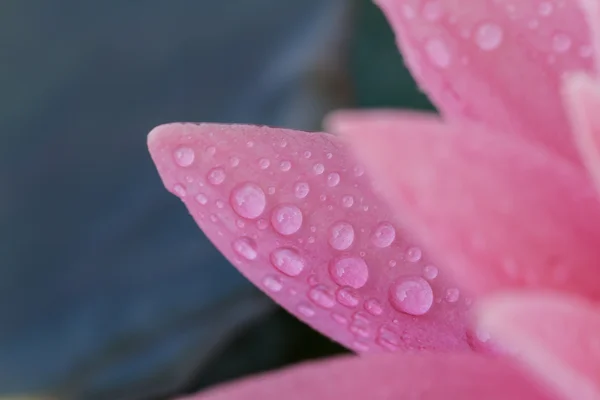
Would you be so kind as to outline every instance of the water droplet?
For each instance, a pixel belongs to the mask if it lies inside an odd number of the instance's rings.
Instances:
[[[315,310],[309,305],[305,304],[301,303],[303,304],[298,305],[297,310],[300,314],[306,317],[311,317],[315,315]]]
[[[363,287],[367,282],[369,275],[368,267],[364,259],[358,257],[346,256],[345,257],[339,258],[333,261],[330,265],[330,273],[334,281],[341,286],[349,286],[356,289]]]
[[[342,203],[343,207],[348,208],[352,207],[353,203],[354,205],[354,200],[353,196],[349,195],[343,196]]]
[[[438,275],[439,271],[437,267],[430,265],[426,265],[423,270],[423,274],[426,279],[431,280],[435,279]]]
[[[318,282],[319,282],[316,274],[312,274],[308,276],[307,281],[310,286],[314,286],[318,284]]]
[[[173,189],[176,195],[180,197],[182,197],[186,196],[187,192],[185,188],[185,187],[180,184],[176,184]]]
[[[364,167],[361,165],[357,165],[353,167],[354,174],[356,177],[360,177],[360,176],[364,175],[365,171]]]
[[[267,169],[270,165],[270,160],[266,158],[261,158],[258,163],[259,164],[259,168],[263,170]]]
[[[446,44],[442,40],[438,39],[431,39],[426,42],[425,46],[425,50],[432,63],[441,68],[446,68],[450,65],[451,59],[451,55],[449,50]]]
[[[572,42],[571,38],[567,35],[563,33],[559,33],[555,35],[554,34],[552,41],[552,46],[555,52],[559,53],[563,53],[568,51],[570,49]]]
[[[325,169],[325,168],[323,164],[318,163],[313,166],[313,170],[316,175],[324,174],[323,173]]]
[[[240,160],[239,158],[234,156],[230,158],[230,166],[235,168],[236,167],[240,164]]]
[[[223,209],[225,205],[225,203],[221,200],[217,200],[215,203],[216,207],[220,209]]]
[[[305,267],[305,261],[299,254],[296,250],[289,248],[278,248],[271,253],[270,258],[272,264],[276,268],[283,273],[287,275],[292,277],[297,276],[301,274]]]
[[[330,173],[327,178],[327,184],[329,187],[333,187],[337,186],[340,182],[340,176],[339,174],[334,172],[335,173]]]
[[[268,221],[264,219],[261,219],[257,221],[257,226],[259,230],[263,230],[267,229],[269,225]]]
[[[420,277],[403,277],[398,280],[391,286],[390,295],[390,301],[393,307],[404,313],[417,316],[422,315],[428,312],[433,304],[433,292],[431,287],[427,281]]]
[[[395,239],[396,235],[396,232],[394,228],[390,223],[385,222],[381,223],[376,227],[371,236],[371,241],[376,247],[383,248],[390,246]]]
[[[403,4],[402,6],[402,10],[403,14],[406,19],[412,19],[414,18],[416,14],[414,10],[411,5],[407,4]]]
[[[342,315],[334,312],[331,314],[331,318],[336,322],[341,325],[347,325],[348,323],[348,319]]]
[[[292,165],[291,166],[291,162],[286,160],[287,161],[282,161],[280,164],[280,170],[284,172],[286,172],[290,170]]]
[[[240,185],[233,189],[230,200],[233,210],[241,217],[249,219],[254,219],[260,216],[264,212],[266,205],[266,197],[264,192],[258,185],[248,182]]]
[[[554,7],[552,3],[550,2],[543,2],[539,5],[538,10],[539,14],[542,16],[548,16],[551,14],[552,14]]]
[[[360,299],[354,290],[348,287],[344,287],[339,289],[336,294],[337,301],[342,305],[350,308],[355,307],[359,304]]]
[[[247,147],[250,148],[254,147],[254,144],[256,144],[252,141],[248,141],[246,144]]]
[[[206,148],[206,155],[211,156],[215,154],[216,152],[216,147],[214,146],[210,146]]]
[[[477,30],[475,36],[475,40],[477,44],[480,49],[486,51],[490,51],[495,49],[499,47],[502,42],[503,38],[503,32],[501,27],[495,24],[491,23],[487,23],[480,26]]]
[[[417,262],[421,259],[422,255],[422,254],[421,250],[417,247],[412,247],[407,250],[407,260],[410,262]]]
[[[195,157],[195,153],[193,149],[188,147],[180,147],[175,150],[174,155],[175,160],[178,165],[182,167],[187,167],[191,165],[194,161]]]
[[[271,195],[275,194],[276,190],[277,189],[273,186],[271,186],[267,188],[267,191],[269,195]]]
[[[383,308],[380,302],[376,299],[370,299],[365,302],[365,309],[370,313],[375,316],[380,316],[383,312]]]
[[[309,299],[315,303],[318,306],[325,308],[331,308],[335,305],[335,301],[334,297],[330,292],[325,286],[317,286],[309,290],[308,295]]]
[[[198,193],[195,198],[198,203],[202,205],[206,205],[208,201],[208,199],[206,195],[202,193]]]
[[[452,303],[453,303],[459,300],[460,293],[459,289],[455,288],[451,288],[447,289],[445,298],[447,302]]]
[[[280,147],[283,148],[287,147],[288,144],[286,140],[285,139],[280,142]]]
[[[281,279],[280,278],[273,275],[269,275],[264,278],[262,282],[265,287],[266,288],[270,291],[276,293],[281,291],[283,287],[283,284]]]
[[[224,169],[218,167],[210,170],[208,174],[208,180],[211,184],[215,185],[219,185],[223,183],[226,177],[226,174]]]
[[[350,332],[358,336],[360,336],[364,338],[368,338],[370,336],[370,332],[368,327],[360,323],[352,323],[349,327]]]
[[[274,229],[279,233],[283,235],[291,235],[297,232],[301,228],[303,220],[303,215],[301,211],[297,206],[291,205],[283,205],[276,208],[273,212],[271,218],[271,223]]]
[[[434,0],[426,3],[423,7],[423,15],[426,20],[433,22],[439,20],[442,15],[442,8],[440,3],[438,0]]]
[[[353,226],[346,222],[337,222],[330,228],[329,237],[329,243],[331,247],[337,250],[345,250],[349,248],[352,244],[354,240],[355,235]]]
[[[242,237],[237,239],[232,243],[232,247],[235,252],[240,256],[248,260],[252,260],[256,259],[258,254],[257,251],[257,247],[256,243],[253,239],[246,237]]]
[[[295,195],[297,198],[301,199],[305,198],[308,194],[310,190],[310,187],[308,183],[304,182],[300,182],[295,185],[294,189]]]
[[[313,154],[309,151],[305,151],[303,154],[304,158],[309,159],[312,155]]]

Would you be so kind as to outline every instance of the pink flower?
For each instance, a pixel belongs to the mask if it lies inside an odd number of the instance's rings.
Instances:
[[[594,56],[600,55],[600,3],[596,0],[378,0],[394,28],[410,69],[441,112],[441,117],[396,111],[336,112],[327,119],[327,130],[335,135],[252,126],[204,124],[169,124],[154,128],[147,142],[165,186],[184,201],[194,219],[220,250],[247,277],[282,306],[320,332],[363,355],[312,363],[217,388],[194,399],[520,399],[600,399],[600,206],[595,188],[600,187],[600,111],[600,85],[595,76]]]

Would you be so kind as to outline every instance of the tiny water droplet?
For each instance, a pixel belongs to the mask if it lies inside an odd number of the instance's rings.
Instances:
[[[311,317],[315,315],[315,311],[310,305],[306,304],[299,304],[297,308],[298,313],[306,317]]]
[[[195,153],[193,149],[188,147],[180,147],[175,150],[174,155],[175,160],[178,165],[182,167],[187,167],[191,165],[194,161],[195,157]]]
[[[258,185],[248,182],[240,185],[233,189],[231,196],[230,202],[233,209],[239,216],[249,219],[254,219],[259,217],[264,212],[266,205],[266,197],[264,192]]]
[[[407,260],[410,262],[417,262],[422,259],[422,254],[421,250],[417,247],[412,247],[407,250]]]
[[[348,319],[342,315],[334,312],[332,313],[331,314],[331,318],[336,322],[341,325],[347,325],[348,323]]]
[[[173,189],[175,193],[178,197],[185,197],[187,193],[185,187],[180,184],[176,184]]]
[[[381,303],[376,299],[370,299],[365,302],[365,309],[371,314],[375,316],[380,316],[383,312],[383,308]]]
[[[357,165],[353,167],[354,174],[356,177],[360,177],[360,176],[364,175],[365,171],[364,167],[361,165]]]
[[[336,294],[336,298],[339,303],[344,306],[352,308],[358,305],[360,300],[357,293],[351,288],[343,287],[338,290]]]
[[[342,203],[343,207],[348,208],[352,207],[353,203],[354,205],[354,200],[353,196],[349,195],[345,195],[342,199]]]
[[[313,171],[316,175],[320,175],[324,173],[325,168],[323,164],[318,163],[313,166]]]
[[[247,147],[250,148],[254,147],[255,143],[252,141],[248,141],[246,144]]]
[[[287,161],[282,161],[280,164],[280,170],[284,172],[286,172],[290,170],[292,165],[291,162],[286,160]]]
[[[399,311],[408,314],[417,316],[427,313],[430,309],[433,303],[433,292],[431,287],[427,281],[420,277],[404,277],[399,279],[391,286],[390,293],[390,301],[393,307]]]
[[[384,222],[378,225],[373,232],[371,236],[371,241],[376,247],[383,248],[390,246],[394,241],[396,236],[396,232],[393,226],[390,223]]]
[[[305,261],[296,250],[289,248],[278,248],[273,251],[270,256],[270,259],[273,266],[286,275],[294,277],[300,275],[303,271],[305,267]]]
[[[280,205],[272,212],[271,223],[274,229],[279,233],[283,235],[291,235],[297,232],[301,228],[303,220],[303,215],[301,211],[297,206],[291,205]]]
[[[364,259],[357,257],[349,256],[345,256],[332,261],[330,265],[330,274],[335,283],[341,286],[348,286],[357,289],[363,287],[367,282],[369,275],[369,269]]]
[[[236,167],[240,164],[240,160],[239,158],[234,156],[230,158],[230,166],[235,168]]]
[[[460,293],[459,289],[455,288],[451,288],[447,289],[445,298],[447,302],[452,303],[453,303],[459,300]]]
[[[216,152],[216,147],[214,146],[210,146],[206,148],[206,155],[211,156],[215,154]]]
[[[263,230],[267,229],[269,225],[268,221],[264,219],[261,219],[257,221],[257,227],[259,230]]]
[[[248,260],[255,260],[258,254],[257,251],[257,247],[256,242],[252,239],[248,237],[242,237],[237,239],[232,243],[232,247],[235,252],[240,256]]]
[[[283,286],[282,280],[280,278],[273,275],[269,275],[265,277],[264,278],[262,282],[265,288],[274,293],[280,292],[282,290]]]
[[[219,185],[223,183],[226,177],[226,175],[225,170],[219,167],[210,170],[208,174],[208,180],[211,184],[215,185]]]
[[[337,250],[346,250],[353,244],[355,235],[353,226],[346,222],[341,221],[336,223],[330,228],[329,237],[329,243],[331,247]]]
[[[216,207],[220,209],[223,209],[225,205],[225,203],[221,200],[217,200],[215,203]]]
[[[502,42],[503,38],[503,31],[501,27],[496,24],[491,23],[487,23],[480,26],[477,30],[475,36],[475,40],[477,44],[480,49],[486,51],[490,51],[495,49],[499,47]]]
[[[309,299],[317,305],[323,308],[332,308],[335,304],[335,298],[325,286],[320,285],[313,288],[309,290],[308,295]]]
[[[340,182],[340,176],[339,174],[334,172],[335,173],[330,173],[327,178],[327,184],[329,187],[333,187],[337,186]]]
[[[450,65],[451,61],[451,55],[449,50],[446,44],[442,40],[438,39],[429,39],[425,45],[425,50],[428,56],[433,64],[440,68],[446,68]]]
[[[439,271],[438,268],[432,265],[426,265],[423,270],[423,274],[426,279],[431,280],[435,279],[438,275]]]
[[[267,169],[270,165],[270,160],[266,158],[261,158],[258,163],[259,164],[259,168],[263,170]]]
[[[319,200],[323,202],[327,200],[327,196],[323,194],[321,196],[320,194]]]
[[[572,42],[571,38],[567,35],[563,33],[558,33],[553,36],[552,42],[552,46],[555,52],[559,53],[563,53],[568,51],[571,47]]]
[[[208,199],[206,195],[202,193],[198,193],[195,198],[198,203],[202,205],[206,205],[208,201]]]
[[[267,191],[269,195],[271,195],[275,194],[276,190],[276,188],[272,186],[271,186],[267,188]]]
[[[308,195],[310,191],[310,187],[308,183],[304,182],[298,182],[295,186],[294,188],[295,196],[300,199],[304,198]]]
[[[311,151],[305,151],[303,154],[304,158],[309,159],[312,155]]]

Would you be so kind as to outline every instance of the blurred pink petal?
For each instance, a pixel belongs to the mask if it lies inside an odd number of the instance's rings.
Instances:
[[[331,117],[330,124],[345,136],[368,169],[404,226],[416,234],[422,244],[440,264],[451,269],[460,283],[477,294],[509,287],[545,287],[580,293],[596,299],[600,298],[598,261],[600,257],[600,205],[585,171],[521,138],[490,133],[480,127],[467,124],[446,124],[434,118],[395,115],[384,118],[382,113],[360,115],[339,113]]]
[[[592,176],[596,180],[596,185],[600,190],[600,84],[597,80],[582,74],[577,74],[570,77],[566,80],[564,92],[566,107],[570,115],[574,134],[581,154]]]
[[[472,355],[423,354],[402,354],[356,357],[342,357],[325,361],[308,363],[273,373],[261,375],[223,386],[197,396],[191,397],[187,400],[334,400],[407,400],[411,399],[428,400],[484,400],[526,399],[530,400],[553,399],[536,384],[521,375],[505,360]]]
[[[562,394],[564,399],[589,400],[600,400],[600,309],[584,300],[555,293],[541,294],[528,293],[520,294],[515,293],[496,296],[484,302],[480,310],[481,327],[503,343],[511,347],[550,387],[554,387]]]
[[[561,77],[565,71],[591,70],[593,53],[587,25],[576,0],[522,0],[509,2],[493,0],[377,0],[394,28],[400,48],[416,79],[444,115],[451,118],[466,117],[480,121],[500,132],[513,132],[543,143],[553,150],[579,163],[578,156],[569,133],[569,125],[563,110],[559,91]]]
[[[584,11],[584,13],[586,20],[591,32],[591,37],[594,50],[594,56],[595,66],[596,72],[600,72],[599,64],[600,48],[600,3],[596,0],[578,0],[579,3]]]
[[[444,274],[440,273],[405,231],[393,221],[391,210],[373,194],[369,179],[342,142],[332,135],[248,126],[232,126],[209,124],[170,124],[155,128],[149,136],[149,148],[166,187],[183,200],[196,222],[219,249],[246,277],[294,315],[322,333],[359,352],[378,352],[402,349],[468,350],[465,317],[468,299]]]

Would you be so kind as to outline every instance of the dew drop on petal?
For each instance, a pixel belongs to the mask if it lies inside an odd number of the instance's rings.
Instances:
[[[344,208],[350,208],[354,204],[354,200],[353,196],[349,195],[345,195],[342,199],[342,204]]]
[[[336,250],[346,250],[353,244],[355,235],[354,228],[350,223],[341,221],[334,224],[331,226],[329,234],[329,243],[332,248]]]
[[[420,277],[402,277],[392,284],[390,291],[390,301],[393,307],[397,310],[404,313],[417,316],[427,313],[430,309],[433,303],[433,292],[431,287],[427,281]]]
[[[193,149],[188,147],[180,147],[175,150],[174,154],[174,158],[177,164],[182,167],[187,167],[191,165],[194,161],[195,157],[195,153]]]
[[[380,316],[383,312],[383,308],[380,302],[376,299],[370,299],[365,302],[364,306],[367,311],[371,314],[375,316]]]
[[[319,163],[318,163],[313,166],[313,171],[316,175],[320,175],[324,173],[325,168],[323,164]]]
[[[552,46],[555,52],[559,53],[563,53],[568,51],[570,49],[572,42],[571,38],[567,35],[563,33],[558,33],[553,36],[552,42]]]
[[[435,279],[438,275],[439,271],[438,268],[432,265],[426,265],[423,270],[423,274],[426,279],[431,280]]]
[[[257,251],[257,247],[256,243],[253,239],[246,237],[242,237],[237,239],[232,243],[232,247],[236,254],[248,260],[252,260],[256,259],[258,254]]]
[[[334,172],[335,173],[330,173],[327,178],[327,184],[329,187],[333,187],[337,186],[340,182],[340,176],[339,174]]]
[[[350,308],[355,307],[359,304],[360,300],[358,296],[352,288],[344,287],[337,290],[336,297],[337,301],[342,305]]]
[[[480,26],[477,30],[475,34],[475,40],[478,47],[482,50],[486,51],[490,51],[494,50],[499,47],[502,42],[503,38],[503,30],[499,25],[491,23],[487,23]]]
[[[283,235],[290,235],[296,233],[301,228],[303,220],[303,215],[301,211],[297,206],[291,205],[281,205],[274,209],[271,218],[271,223],[274,229],[279,233]]]
[[[294,190],[295,196],[300,199],[304,198],[308,195],[310,191],[310,187],[308,183],[304,182],[299,182],[295,185]]]
[[[446,290],[446,294],[445,298],[447,302],[452,303],[457,302],[459,298],[460,294],[460,293],[459,289],[455,288],[450,288]]]
[[[341,325],[347,325],[348,323],[348,319],[342,315],[334,312],[331,314],[331,318],[336,322]]]
[[[265,158],[261,158],[258,163],[259,164],[259,168],[263,170],[267,169],[270,165],[270,163],[269,159]]]
[[[318,306],[325,308],[332,308],[335,304],[335,299],[334,297],[325,286],[317,286],[310,289],[308,293],[309,299]]]
[[[219,185],[223,183],[226,177],[225,169],[218,167],[210,170],[208,174],[208,178],[207,178],[210,183],[214,185]]]
[[[411,262],[417,262],[421,260],[422,254],[421,250],[417,247],[412,247],[407,250],[407,254],[406,256],[408,261]]]
[[[290,170],[292,165],[291,166],[291,162],[286,160],[287,161],[282,161],[280,164],[280,170],[284,172],[286,172]]]
[[[176,184],[173,189],[174,193],[179,197],[183,197],[186,196],[187,192],[185,188],[185,187],[180,184]]]
[[[267,275],[267,276],[263,278],[262,282],[264,287],[271,292],[276,293],[281,291],[283,287],[283,285],[282,281],[279,277],[272,275]]]
[[[395,239],[396,235],[395,228],[389,223],[385,222],[381,223],[376,227],[371,236],[371,241],[376,247],[383,248],[390,246]]]
[[[206,195],[202,193],[198,193],[195,198],[198,203],[202,205],[206,205],[208,201],[208,199]]]
[[[302,303],[303,304],[298,305],[297,308],[298,313],[306,317],[311,317],[315,315],[315,311],[310,305]]]
[[[230,158],[230,166],[235,168],[236,167],[240,164],[240,160],[239,158],[234,156]]]
[[[258,218],[264,211],[266,206],[266,197],[264,192],[258,185],[248,182],[240,185],[233,189],[230,200],[231,206],[236,213],[243,218],[252,219]]]
[[[429,39],[425,45],[425,50],[428,56],[433,64],[440,68],[446,68],[450,65],[451,61],[451,55],[449,50],[446,44],[442,40],[438,39]]]
[[[270,260],[273,266],[280,271],[285,274],[292,277],[300,275],[303,271],[305,267],[305,261],[296,250],[289,248],[278,248],[273,251],[270,256]]]
[[[367,282],[369,275],[368,266],[363,258],[351,256],[345,256],[332,261],[330,265],[330,274],[335,283],[341,286],[348,286],[357,289],[363,287]]]

